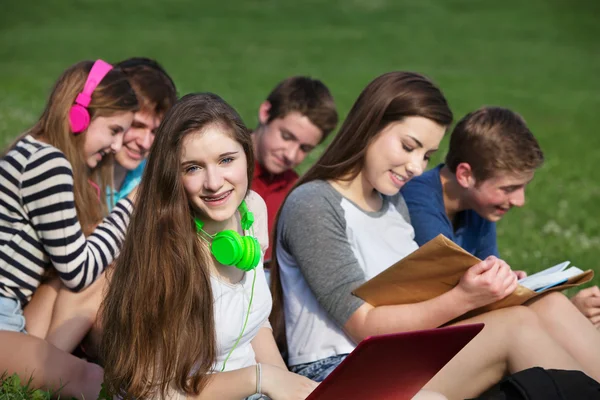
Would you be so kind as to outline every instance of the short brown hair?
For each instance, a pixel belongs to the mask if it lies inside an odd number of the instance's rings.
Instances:
[[[175,84],[171,78],[160,64],[154,60],[142,57],[134,57],[117,63],[116,67],[120,68],[126,75],[137,96],[141,111],[150,113],[161,119],[177,100],[177,94]]]
[[[543,153],[537,141],[524,120],[519,114],[508,109],[500,107],[483,107],[468,114],[459,121],[451,134],[449,148],[446,158],[446,164],[450,171],[455,172],[457,167],[460,163],[469,163],[476,180],[481,181],[491,178],[499,172],[507,172],[520,173],[534,170],[540,167],[544,160]]]
[[[313,79],[309,77],[299,76],[294,76],[286,79],[279,83],[269,95],[267,100],[270,104],[268,123],[278,118],[283,118],[288,114],[295,111],[309,118],[310,121],[322,131],[322,141],[334,130],[338,122],[338,116],[333,97],[327,87],[319,80]]]

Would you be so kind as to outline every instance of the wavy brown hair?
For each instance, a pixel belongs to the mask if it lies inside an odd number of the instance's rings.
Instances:
[[[93,170],[87,166],[83,148],[88,130],[75,136],[70,129],[68,114],[77,96],[82,91],[94,61],[82,61],[68,68],[55,83],[42,115],[33,127],[21,135],[9,148],[13,147],[23,137],[29,135],[48,143],[62,151],[72,167],[74,183],[73,187],[75,204],[78,218],[85,235],[89,235],[107,212],[106,198],[105,194],[107,187],[112,187],[113,171],[113,156],[106,156]],[[134,112],[138,110],[137,98],[125,75],[121,70],[114,68],[106,74],[92,94],[88,109],[91,121],[98,117],[108,117],[120,112]],[[101,195],[99,200],[97,190],[90,184],[90,180],[99,186]]]
[[[138,193],[136,205],[122,249],[115,266],[101,312],[104,329],[101,345],[101,354],[105,367],[105,384],[111,393],[120,394],[127,398],[166,397],[171,389],[197,396],[206,384],[216,357],[216,345],[212,294],[209,270],[212,256],[206,243],[198,239],[193,221],[193,210],[183,186],[181,162],[184,139],[191,134],[201,132],[209,126],[219,124],[242,146],[247,158],[249,184],[253,173],[254,159],[250,135],[237,112],[218,96],[209,93],[185,95],[168,111],[156,134]]]
[[[453,115],[443,94],[435,84],[422,75],[411,72],[391,72],[380,76],[368,84],[357,99],[336,136],[313,166],[297,182],[293,188],[314,180],[339,180],[350,181],[357,177],[364,165],[367,148],[382,130],[391,123],[402,121],[405,117],[416,116],[427,118],[445,127],[451,124]],[[277,258],[277,227],[282,206],[277,216],[272,238],[271,287],[273,299],[273,308],[270,318],[276,340],[281,351],[285,354],[287,348],[283,310],[284,295],[281,283]]]

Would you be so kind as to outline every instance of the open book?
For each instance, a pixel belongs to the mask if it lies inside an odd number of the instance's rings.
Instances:
[[[566,261],[564,262],[519,280],[519,285],[526,287],[536,292],[541,292],[545,290],[568,282],[568,279],[584,273],[584,271],[574,266],[569,267],[571,261]]]
[[[354,290],[354,294],[374,306],[415,303],[428,300],[438,296],[450,290],[457,285],[467,269],[482,261],[466,251],[443,235],[438,236]],[[565,269],[569,265],[564,263],[524,279],[514,292],[503,299],[470,312],[459,318],[464,319],[485,312],[501,308],[520,305],[536,297],[552,291],[557,291],[576,286],[590,281],[594,274],[592,270],[582,271],[573,267]]]

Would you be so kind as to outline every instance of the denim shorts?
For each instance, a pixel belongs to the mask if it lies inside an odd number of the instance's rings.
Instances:
[[[25,320],[20,302],[14,299],[3,297],[0,296],[0,330],[9,331],[21,332],[25,333]]]
[[[306,377],[317,382],[322,382],[349,354],[343,354],[330,357],[309,363],[295,365],[289,368],[290,371]]]
[[[259,393],[255,394],[246,398],[245,400],[270,400],[270,398],[263,394],[257,394]]]

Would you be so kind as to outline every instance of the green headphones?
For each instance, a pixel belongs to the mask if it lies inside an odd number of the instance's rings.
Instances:
[[[251,271],[259,264],[261,255],[261,249],[258,240],[253,236],[243,236],[233,230],[226,230],[219,232],[214,235],[209,234],[203,230],[204,223],[196,217],[194,220],[198,234],[203,234],[207,236],[212,240],[211,246],[211,253],[219,263],[230,266],[234,266],[244,271]],[[254,217],[253,213],[249,211],[244,199],[238,208],[241,218],[241,227],[245,231],[251,228],[254,222]]]

